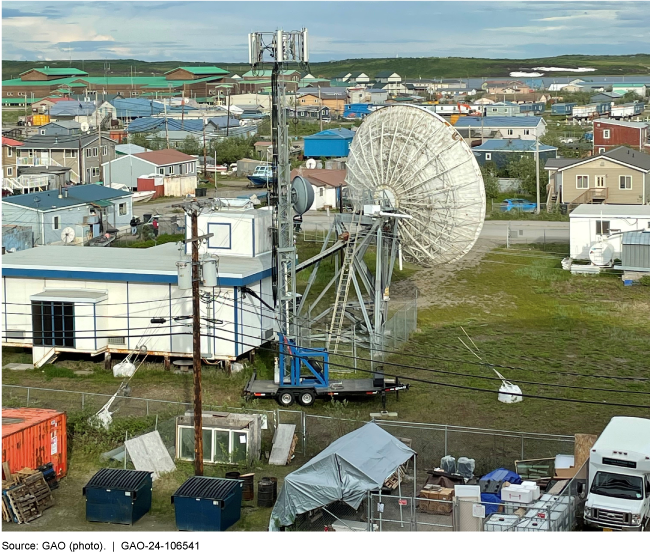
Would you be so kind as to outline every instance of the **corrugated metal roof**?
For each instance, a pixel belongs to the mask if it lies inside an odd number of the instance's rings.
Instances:
[[[54,75],[75,75],[79,76],[88,75],[88,73],[84,71],[74,68],[56,68],[45,67],[41,68],[34,68],[19,74],[24,75],[32,71],[37,71],[45,75],[51,76]]]
[[[64,207],[69,207],[94,202],[100,200],[108,200],[132,195],[132,193],[118,190],[94,184],[89,184],[85,185],[77,185],[68,188],[68,197],[58,198],[59,190],[51,190],[26,194],[7,196],[1,201],[11,204],[24,207],[28,207],[40,211],[47,211]]]
[[[623,233],[622,244],[625,245],[641,245],[650,246],[650,231],[645,230],[643,231],[635,231],[627,232]]]
[[[221,68],[214,66],[181,66],[166,72],[165,75],[171,73],[180,69],[199,75],[217,75],[215,74],[227,75],[229,72]]]
[[[86,484],[85,489],[89,488],[93,488],[130,491],[136,491],[143,483],[146,479],[151,477],[151,473],[147,471],[142,471],[122,469],[117,469],[103,468],[92,477],[90,481]]]
[[[41,422],[49,420],[63,413],[57,410],[51,409],[27,408],[2,408],[2,434],[3,438],[10,435]]]
[[[460,117],[454,125],[457,128],[481,128],[491,128],[516,127],[529,128],[536,127],[542,119],[541,117],[533,116],[507,117],[501,117],[497,116],[491,117],[469,117]]]
[[[176,490],[172,497],[182,497],[197,498],[215,500],[224,500],[237,488],[242,486],[242,482],[238,480],[217,478],[210,477],[194,476],[189,479]]]
[[[534,140],[512,139],[489,139],[479,146],[472,148],[475,151],[499,151],[522,152],[536,152],[536,143]],[[555,151],[559,148],[539,143],[539,152],[551,151]]]
[[[86,115],[84,116],[92,115],[95,111],[96,107],[93,102],[84,102],[76,100],[69,100],[55,103],[54,105],[50,107],[50,115],[54,117],[61,116],[75,116]]]

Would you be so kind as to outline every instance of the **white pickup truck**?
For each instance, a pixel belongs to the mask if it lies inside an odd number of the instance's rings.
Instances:
[[[608,530],[650,530],[650,419],[630,417],[613,417],[592,448],[589,461],[589,491],[584,511],[585,524]]]

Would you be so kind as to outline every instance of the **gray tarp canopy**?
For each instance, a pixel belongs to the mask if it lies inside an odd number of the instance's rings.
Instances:
[[[340,500],[357,509],[368,491],[378,490],[389,476],[414,455],[414,451],[374,423],[369,423],[337,440],[307,463],[286,477],[271,515],[269,526],[270,531],[293,524],[297,515]]]

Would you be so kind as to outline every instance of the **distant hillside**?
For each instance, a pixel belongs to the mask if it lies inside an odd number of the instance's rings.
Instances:
[[[311,63],[310,68],[313,75],[330,78],[344,71],[364,71],[372,78],[378,71],[393,70],[404,77],[415,78],[452,78],[507,77],[511,71],[526,71],[538,66],[579,68],[577,67],[594,67],[596,71],[580,75],[617,75],[650,74],[650,53],[624,56],[602,56],[572,55],[522,60],[471,58],[385,58],[353,59],[325,62]],[[110,63],[109,76],[128,76],[135,70],[134,77],[150,74],[160,75],[180,65],[217,65],[231,72],[241,73],[250,69],[247,63],[222,63],[211,61],[193,62],[181,61],[147,62],[137,60],[128,59],[124,60],[72,60],[72,66],[85,70],[92,76],[104,75],[104,63]],[[71,62],[66,60],[44,62],[40,61],[3,61],[2,79],[16,78],[23,71],[46,64],[52,67],[68,67]],[[564,76],[572,74],[567,72],[546,72],[545,76]]]

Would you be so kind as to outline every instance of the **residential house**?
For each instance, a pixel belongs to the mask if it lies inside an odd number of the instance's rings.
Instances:
[[[178,67],[165,73],[166,80],[179,81],[184,81],[200,79],[207,77],[224,77],[230,74],[229,72],[218,67],[214,66],[185,66],[181,67]]]
[[[48,191],[4,197],[2,203],[2,224],[15,224],[19,221],[20,225],[30,227],[33,231],[34,245],[39,246],[54,244],[63,244],[66,237],[64,233],[68,228],[73,231],[67,234],[71,244],[82,245],[91,238],[98,236],[111,228],[127,228],[133,215],[132,206],[132,193],[94,184],[89,184]]]
[[[378,88],[368,88],[365,90],[366,96],[365,100],[368,103],[379,105],[383,104],[388,98],[388,91]]]
[[[614,258],[622,259],[622,254],[624,234],[633,231],[641,231],[650,229],[650,205],[636,205],[580,204],[569,214],[570,242],[570,258],[575,259],[588,260],[591,247],[594,243],[601,242],[611,247]]]
[[[650,148],[650,137],[649,124],[645,122],[624,121],[613,119],[595,119],[594,124],[593,140],[594,144],[594,153],[599,154],[620,146],[631,146],[639,149]]]
[[[50,108],[49,113],[51,118],[56,121],[75,121],[81,124],[85,124],[89,127],[95,127],[99,125],[105,126],[107,122],[116,117],[116,108],[110,103],[106,101],[98,106],[93,102],[83,102],[75,100],[66,100],[68,101],[58,102]]]
[[[347,80],[349,82],[356,85],[363,84],[367,84],[371,81],[368,75],[362,72],[352,72],[349,76]]]
[[[79,135],[81,132],[81,125],[79,122],[72,120],[58,120],[42,126],[38,128],[38,134],[42,136],[62,136]]]
[[[624,95],[618,93],[610,92],[601,92],[590,97],[590,103],[613,102],[621,98]]]
[[[69,101],[69,99],[65,97],[58,97],[50,96],[37,101],[32,103],[32,111],[37,111],[41,113],[49,113],[51,107],[57,103],[65,101]]]
[[[488,98],[496,102],[505,102],[509,101],[517,103],[524,102],[541,102],[546,103],[551,100],[551,95],[546,93],[526,92],[520,92],[516,93],[509,93],[489,94],[484,97]]]
[[[375,81],[382,84],[397,83],[401,83],[402,79],[400,75],[394,72],[390,71],[381,71],[375,75]]]
[[[101,169],[101,163],[115,159],[115,146],[116,142],[103,133],[100,140],[98,133],[86,134],[63,136],[36,136],[28,138],[18,149],[18,166],[32,167],[37,166],[56,166],[70,168],[71,179],[76,183],[90,183],[102,180]]]
[[[352,104],[361,103],[367,98],[366,87],[357,86],[355,87],[349,87],[347,90],[347,101]]]
[[[551,106],[551,115],[560,115],[571,116],[574,108],[578,103],[556,103]]]
[[[341,115],[344,111],[344,107],[347,102],[347,91],[343,89],[331,87],[328,89],[322,89],[318,92],[314,92],[307,89],[299,89],[296,101],[296,107],[307,106],[325,106],[329,108],[330,112],[337,115]]]
[[[387,92],[390,96],[394,96],[400,94],[406,94],[409,92],[405,84],[400,82],[382,83],[378,82],[373,85],[373,88],[381,89]]]
[[[345,186],[346,170],[330,169],[310,169],[300,168],[294,169],[291,173],[291,180],[299,175],[307,179],[314,189],[314,201],[310,210],[315,211],[315,210],[327,208],[332,209],[337,209],[340,204],[342,192]]]
[[[378,108],[370,103],[357,103],[355,104],[345,104],[344,110],[343,117],[347,119],[361,119],[365,117],[370,114]]]
[[[272,154],[272,141],[258,141],[254,143],[254,147],[256,155],[258,156],[260,160],[269,159]]]
[[[71,171],[69,167],[53,166],[22,166],[18,168],[18,187],[14,190],[14,194],[24,194],[49,190],[58,190],[66,186],[71,185]]]
[[[331,119],[330,110],[327,106],[318,107],[320,106],[300,106],[295,108],[287,108],[287,118],[290,119],[310,120],[312,121],[325,120],[329,121]]]
[[[145,175],[163,176],[165,196],[184,196],[188,194],[194,194],[197,186],[197,158],[173,149],[157,150],[125,155],[103,164],[105,175],[109,176],[110,182],[124,184],[132,190],[137,189],[138,177]]]
[[[612,85],[612,92],[618,94],[623,95],[627,93],[632,92],[643,98],[647,95],[648,91],[647,84],[643,83],[616,83]]]
[[[539,137],[540,138],[545,134],[546,124],[543,118],[535,116],[519,117],[477,117],[465,116],[458,119],[454,125],[455,129],[471,129],[471,130],[498,131],[503,138],[533,140]]]
[[[506,166],[510,161],[518,159],[525,156],[534,158],[537,151],[539,152],[540,164],[543,165],[548,158],[556,158],[557,154],[558,148],[540,143],[538,151],[535,140],[507,139],[488,139],[482,145],[471,148],[480,166],[482,166],[489,162],[493,163],[500,169]]]
[[[247,72],[243,74],[242,79],[244,81],[253,81],[261,79],[271,79],[272,74],[272,70],[263,70],[255,69]],[[300,81],[302,77],[299,71],[293,70],[284,70],[280,73],[282,77],[285,82],[289,81],[296,82]]]
[[[332,78],[333,81],[348,82],[352,74],[351,72],[345,71],[343,72],[338,74]]]
[[[567,204],[570,209],[582,203],[623,204],[647,204],[650,200],[650,155],[623,146],[583,159],[549,160],[543,168],[549,172],[549,196],[556,195],[558,203]]]
[[[122,144],[118,144],[115,146],[116,158],[124,155],[135,154],[145,152],[150,150],[139,145],[127,143]]]
[[[437,80],[419,79],[420,82],[428,82],[431,91],[443,90],[447,88],[454,88],[458,89],[467,88],[467,82],[460,79],[443,79]]]
[[[515,103],[511,102],[499,102],[492,104],[484,109],[485,116],[489,117],[498,116],[512,116],[519,115],[521,112],[519,105]]]
[[[304,137],[304,157],[344,157],[348,155],[350,146],[355,133],[348,129],[341,128],[337,129],[331,129],[322,131],[313,135]]]
[[[579,84],[565,83],[554,83],[548,86],[548,90],[551,92],[557,92],[561,91],[571,93],[577,92],[581,92],[582,88]]]
[[[517,80],[491,80],[483,83],[482,88],[487,91],[488,94],[511,94],[530,93],[534,93],[534,91],[529,85]]]
[[[18,158],[17,147],[22,146],[23,142],[2,136],[2,157],[3,179],[17,177],[18,173]]]

